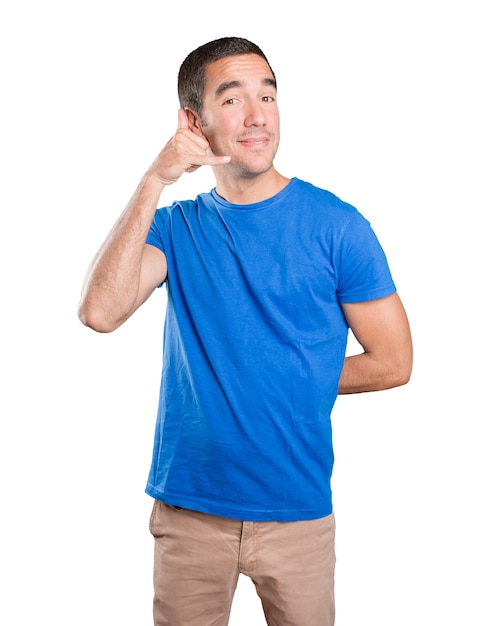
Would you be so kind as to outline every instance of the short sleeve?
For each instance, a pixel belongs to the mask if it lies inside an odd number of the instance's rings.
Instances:
[[[396,289],[384,251],[377,237],[370,224],[357,210],[350,217],[342,232],[342,238],[337,261],[339,267],[337,296],[340,302],[345,303],[359,302],[382,298],[394,293]]]

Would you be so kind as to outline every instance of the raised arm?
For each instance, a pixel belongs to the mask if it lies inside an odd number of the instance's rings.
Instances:
[[[178,129],[163,149],[143,177],[127,206],[113,227],[91,263],[84,281],[78,311],[79,319],[86,325],[100,332],[112,332],[128,319],[166,277],[167,271],[165,256],[161,251],[145,243],[162,191],[166,186],[176,182],[184,172],[192,172],[202,165],[220,165],[228,162],[229,157],[212,155],[207,140],[190,129],[186,112],[181,109],[178,114]]]
[[[387,297],[362,303],[343,304],[342,308],[350,328],[363,349],[363,353],[346,357],[339,384],[338,394],[347,394],[382,390],[406,384],[410,379],[413,355],[411,335],[407,316],[399,296],[396,293]]]

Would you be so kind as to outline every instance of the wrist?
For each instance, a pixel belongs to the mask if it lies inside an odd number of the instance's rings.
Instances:
[[[156,192],[160,193],[168,183],[162,179],[160,177],[156,171],[150,168],[143,176],[140,184],[149,191]]]

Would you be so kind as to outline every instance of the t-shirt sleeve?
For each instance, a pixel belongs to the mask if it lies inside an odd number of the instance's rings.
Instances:
[[[146,243],[155,247],[162,251],[167,257],[166,246],[168,244],[164,244],[164,235],[169,219],[169,213],[167,209],[157,209],[146,239]],[[165,283],[164,280],[158,287],[162,287]]]
[[[169,211],[161,208],[156,211],[145,242],[157,248],[163,252],[165,252],[165,248],[163,238],[164,233],[169,217]]]
[[[388,296],[395,292],[396,288],[391,274],[385,253],[377,237],[370,224],[360,213],[356,212],[352,214],[343,231],[337,262],[339,268],[337,293],[339,301],[343,303],[351,303],[367,301]]]

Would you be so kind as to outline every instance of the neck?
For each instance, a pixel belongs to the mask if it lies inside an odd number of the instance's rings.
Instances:
[[[226,177],[222,171],[223,168],[214,168],[216,179],[216,192],[228,202],[235,204],[251,204],[263,201],[277,194],[289,183],[290,179],[283,176],[273,168],[261,174],[251,177],[242,178]]]

